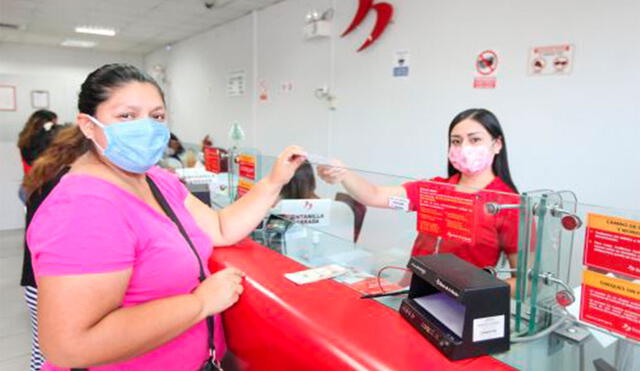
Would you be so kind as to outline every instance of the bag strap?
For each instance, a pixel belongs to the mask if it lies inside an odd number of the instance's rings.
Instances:
[[[203,264],[201,258],[183,226],[155,183],[149,176],[146,176],[146,180],[151,190],[154,197],[165,213],[174,223],[187,242],[191,250],[197,259],[199,270],[199,281],[201,282],[205,280],[206,276]],[[214,330],[214,317],[209,315],[206,319],[208,330],[208,342],[210,353],[208,362],[211,362],[217,366],[217,361],[215,357]]]
[[[146,180],[150,188],[155,199],[161,207],[164,212],[172,221],[177,227],[181,234],[185,239],[197,260],[199,269],[199,281],[201,282],[205,280],[206,276],[203,264],[201,258],[186,231],[155,183],[149,176],[146,176]],[[209,315],[206,319],[208,332],[209,358],[202,370],[221,370],[220,366],[215,358],[214,329],[214,317]],[[69,371],[87,371],[87,368],[73,368]]]

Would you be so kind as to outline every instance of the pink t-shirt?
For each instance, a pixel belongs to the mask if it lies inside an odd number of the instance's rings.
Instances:
[[[173,222],[132,194],[107,181],[89,175],[69,174],[64,176],[38,209],[27,231],[27,238],[33,259],[33,267],[36,279],[42,276],[71,275],[110,272],[133,268],[130,280],[122,301],[122,306],[127,307],[166,297],[189,293],[198,285],[199,268],[195,256]],[[197,370],[208,356],[206,321],[202,321],[179,336],[156,349],[136,358],[116,364],[90,368],[96,370]],[[189,235],[201,258],[207,275],[210,275],[206,264],[213,250],[212,241],[198,226],[184,205],[188,190],[174,175],[155,166],[147,172],[157,185]],[[216,353],[219,359],[224,354],[225,346],[220,317],[216,315],[215,328]],[[46,363],[42,370],[62,370]]]

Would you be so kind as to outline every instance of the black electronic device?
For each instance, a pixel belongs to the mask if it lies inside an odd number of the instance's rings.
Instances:
[[[413,274],[408,296],[401,304],[400,313],[406,319],[449,359],[456,360],[488,354],[507,351],[510,345],[510,288],[508,284],[494,277],[485,271],[451,254],[438,254],[411,258],[408,266]]]

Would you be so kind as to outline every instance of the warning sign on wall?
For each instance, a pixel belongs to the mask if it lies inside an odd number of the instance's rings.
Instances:
[[[476,57],[475,63],[475,67],[477,74],[474,80],[473,87],[481,89],[494,89],[496,86],[496,72],[498,65],[498,57],[496,52],[492,50],[485,50]]]
[[[530,52],[528,67],[528,75],[566,75],[570,74],[572,70],[574,47],[570,44],[562,44],[564,45],[542,46],[533,47]]]

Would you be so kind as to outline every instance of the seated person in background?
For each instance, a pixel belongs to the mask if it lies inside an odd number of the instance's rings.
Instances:
[[[320,197],[315,193],[316,183],[313,168],[308,161],[304,161],[301,166],[297,169],[290,181],[282,187],[278,200],[274,206],[275,207],[280,200],[295,199],[319,199]],[[273,214],[268,216],[252,235],[253,239],[264,244],[268,247],[279,252],[283,253],[283,243],[284,233],[291,227],[292,222],[281,217]]]
[[[320,197],[315,193],[316,183],[313,169],[309,161],[305,161],[296,171],[292,179],[282,187],[279,199],[319,199]]]
[[[174,133],[170,133],[170,139],[166,149],[165,150],[163,158],[161,161],[162,167],[173,169],[181,168],[185,167],[183,160],[181,157],[184,154],[185,150],[182,144],[178,138]]]
[[[203,153],[206,147],[207,148],[213,147],[213,141],[211,140],[209,135],[206,135],[203,139],[201,149]]]
[[[193,167],[196,165],[196,158],[192,151],[186,150],[181,142],[174,133],[170,133],[170,139],[160,164],[161,166],[170,170]]]

